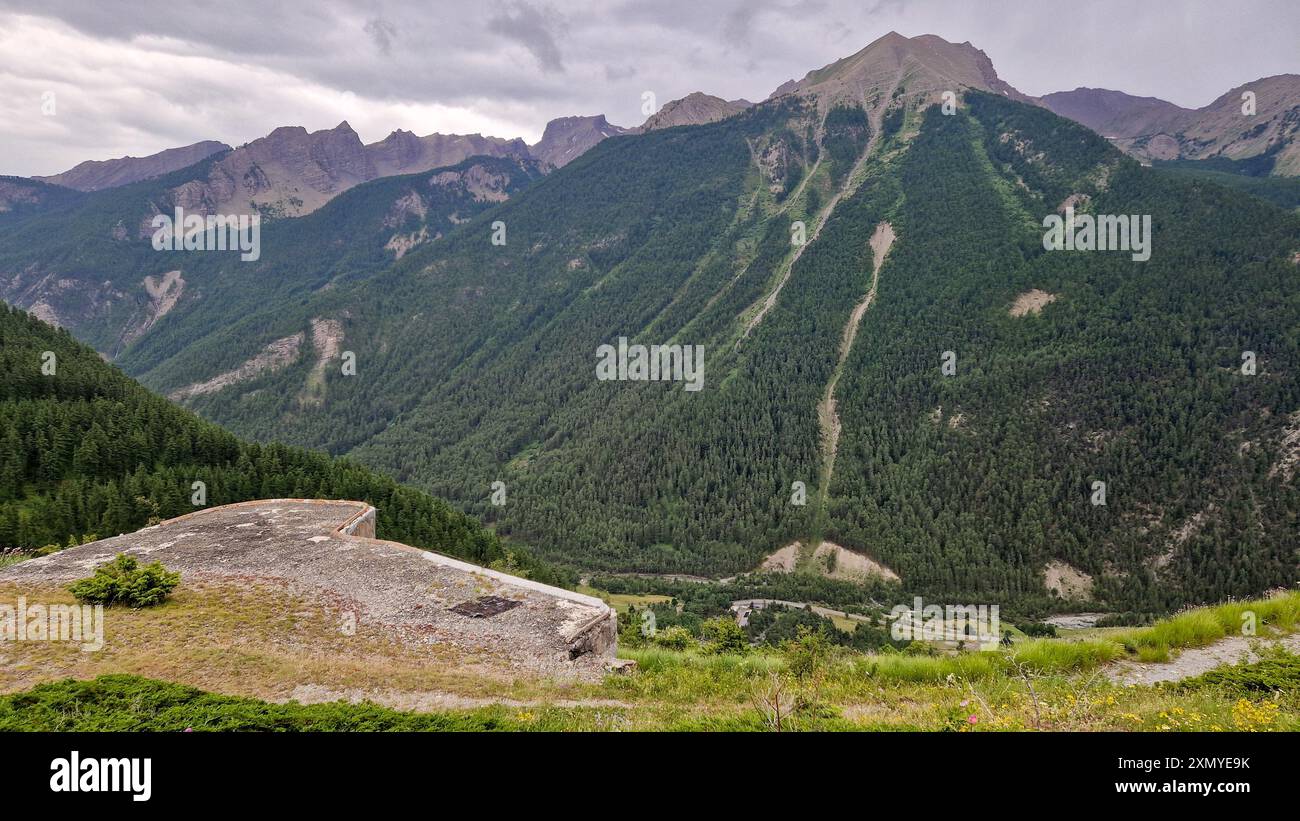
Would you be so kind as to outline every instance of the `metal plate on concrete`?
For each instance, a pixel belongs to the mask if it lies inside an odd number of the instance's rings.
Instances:
[[[465,602],[449,609],[453,612],[473,618],[483,618],[497,615],[520,605],[520,601],[489,595]]]

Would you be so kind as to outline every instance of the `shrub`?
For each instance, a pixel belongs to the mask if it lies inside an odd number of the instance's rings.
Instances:
[[[1020,626],[1021,631],[1027,636],[1032,637],[1049,637],[1054,638],[1058,637],[1058,632],[1056,626],[1048,623],[1040,622],[1031,622]]]
[[[689,630],[679,625],[673,625],[657,632],[653,639],[655,644],[670,650],[685,650],[695,645],[695,640]]]
[[[814,678],[820,674],[830,654],[832,645],[826,634],[821,631],[815,631],[806,626],[800,625],[797,630],[797,638],[786,641],[781,647],[787,662],[788,669],[794,677],[801,680]]]
[[[1288,693],[1300,690],[1300,656],[1278,649],[1267,654],[1257,662],[1224,666],[1179,683],[1179,689],[1190,690],[1210,688],[1219,688],[1236,695],[1255,695],[1277,691]]]
[[[712,654],[743,654],[749,650],[749,641],[744,631],[732,618],[725,616],[721,616],[706,620],[702,626],[702,636],[706,644],[705,649]]]
[[[1144,626],[1153,623],[1157,618],[1157,614],[1127,611],[1125,612],[1108,614],[1099,618],[1095,626],[1099,628]]]
[[[98,567],[93,576],[76,582],[69,587],[70,592],[82,603],[110,605],[121,603],[133,608],[152,606],[160,604],[180,582],[180,574],[167,571],[159,561],[142,567],[135,558],[120,553],[114,560]]]

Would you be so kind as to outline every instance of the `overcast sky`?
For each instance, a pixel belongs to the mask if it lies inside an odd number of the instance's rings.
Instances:
[[[761,100],[781,83],[847,55],[893,29],[908,36],[930,33],[983,48],[1004,80],[1031,96],[1083,86],[1112,88],[1199,108],[1234,86],[1275,73],[1300,73],[1300,3],[1295,0],[1033,0],[587,0],[314,0],[290,3],[273,0],[0,0],[0,174],[53,174],[84,160],[143,155],[209,138],[240,145],[284,124],[327,129],[346,119],[368,143],[400,127],[419,133],[478,133],[537,141],[547,120],[564,115],[604,113],[615,125],[639,125],[642,92],[653,90],[660,104],[698,90],[724,97]],[[53,91],[55,116],[42,116],[42,99]]]

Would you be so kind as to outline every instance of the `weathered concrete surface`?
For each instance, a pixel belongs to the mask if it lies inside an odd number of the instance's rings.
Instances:
[[[396,631],[406,641],[488,652],[515,668],[544,673],[600,671],[616,651],[617,624],[615,612],[599,599],[490,570],[421,549],[373,538],[376,510],[361,502],[281,499],[242,503],[199,511],[129,534],[86,544],[0,570],[0,582],[65,583],[91,575],[95,567],[124,552],[146,562],[160,560],[169,569],[182,573],[182,583],[204,579],[277,580],[304,591],[324,594],[346,612],[354,612],[358,623],[378,624]],[[520,602],[504,612],[476,619],[450,610],[488,595]]]

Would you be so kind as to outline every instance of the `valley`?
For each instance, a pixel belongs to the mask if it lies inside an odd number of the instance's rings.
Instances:
[[[710,92],[653,79],[647,66],[567,54],[567,28],[528,29],[551,12],[509,3],[480,29],[511,44],[509,70],[477,89],[420,100],[405,32],[364,19],[365,51],[349,50],[332,72],[367,64],[383,90],[350,115],[370,142],[335,112],[362,97],[325,95],[300,101],[334,128],[238,120],[253,139],[175,139],[179,147],[0,180],[0,606],[0,665],[0,730],[511,730],[1300,731],[1300,85],[1295,74],[1214,79],[1216,99],[1200,109],[1104,89],[1022,93],[970,42],[878,32],[852,54],[829,50],[764,96],[736,93],[738,79],[776,70],[758,59]],[[103,648],[6,638],[6,615],[39,600],[40,617],[95,600],[107,614]],[[618,127],[631,106],[596,115],[601,79],[635,91],[642,124]],[[726,40],[666,72],[757,48],[737,16]],[[515,125],[544,110],[529,138],[458,132]],[[196,103],[170,112],[178,134],[186,117],[215,116]],[[1005,62],[1019,84],[1032,48]],[[913,635],[932,610],[944,635]],[[992,612],[992,630],[951,615]],[[420,118],[443,124],[423,137],[410,128]],[[575,86],[594,90],[563,117]]]

